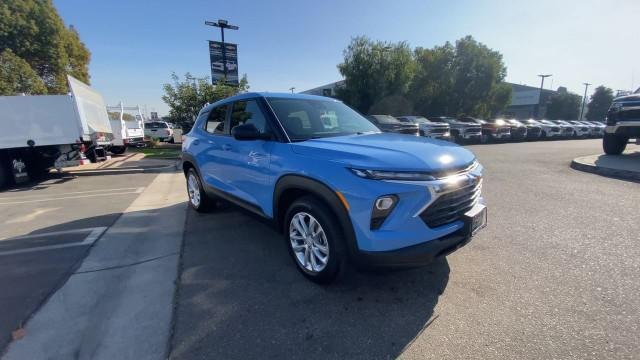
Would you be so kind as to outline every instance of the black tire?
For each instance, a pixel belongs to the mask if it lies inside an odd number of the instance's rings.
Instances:
[[[614,135],[616,134],[605,133],[603,139],[603,149],[606,154],[611,155],[620,155],[625,149],[628,142],[628,137],[620,136]]]
[[[5,168],[5,164],[0,159],[0,189],[2,189],[7,186],[9,185],[9,177],[8,173]]]
[[[187,192],[189,199],[189,204],[192,208],[198,212],[208,212],[214,209],[216,204],[216,200],[208,195],[204,190],[201,179],[197,172],[194,168],[190,168],[187,172],[186,177],[187,188]],[[192,197],[190,186],[190,180],[192,176],[197,184],[198,197],[199,201],[195,201],[195,193]]]
[[[125,146],[112,146],[109,150],[112,154],[116,155],[120,155],[124,153],[126,151],[127,147]]]
[[[298,269],[305,277],[314,282],[321,284],[327,284],[332,282],[339,278],[344,272],[346,268],[347,258],[344,241],[343,231],[333,213],[324,203],[311,196],[304,196],[294,201],[290,206],[285,216],[284,235],[288,251],[293,261]],[[290,230],[291,222],[295,215],[301,213],[305,213],[311,215],[320,225],[326,236],[326,240],[328,244],[328,260],[325,266],[322,270],[316,272],[308,270],[301,265],[293,250],[290,238]]]

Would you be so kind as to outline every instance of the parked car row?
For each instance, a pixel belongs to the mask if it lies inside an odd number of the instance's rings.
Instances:
[[[394,117],[389,115],[368,115],[367,118],[383,132],[393,132],[417,135],[463,143],[539,140],[554,139],[595,138],[602,137],[604,133],[605,123],[595,121],[537,120],[531,119],[526,120],[506,119],[499,118],[487,120],[470,117],[453,118],[444,116],[434,117],[427,117],[411,115]]]

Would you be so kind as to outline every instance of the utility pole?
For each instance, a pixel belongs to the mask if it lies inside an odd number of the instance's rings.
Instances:
[[[587,93],[587,89],[589,85],[592,85],[589,83],[585,83],[587,82],[583,83],[585,85],[585,89],[582,104],[579,119],[577,119],[581,121],[583,116],[584,108],[586,100]]]
[[[538,103],[535,110],[535,117],[538,118],[539,118],[540,107],[541,103],[545,78],[550,77],[553,75],[551,74],[539,74],[538,77],[541,77],[541,82],[539,98]]]
[[[220,18],[217,22],[205,21],[205,25],[213,26],[215,27],[219,27],[221,31],[222,54],[223,68],[224,75],[225,79],[225,83],[227,80],[227,69],[226,54],[226,50],[224,36],[224,29],[237,30],[240,28],[237,26],[228,24],[228,21]]]
[[[295,89],[297,88],[294,87],[293,87],[289,88],[289,89],[293,95]]]

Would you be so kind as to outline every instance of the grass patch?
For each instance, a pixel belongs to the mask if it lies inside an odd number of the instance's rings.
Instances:
[[[128,148],[129,152],[138,153],[142,153],[148,158],[179,158],[181,154],[181,150],[176,148],[153,148],[143,147],[141,148]]]

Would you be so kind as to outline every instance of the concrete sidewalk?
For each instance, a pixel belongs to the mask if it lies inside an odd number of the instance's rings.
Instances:
[[[112,157],[108,160],[97,163],[93,163],[72,167],[63,168],[63,173],[68,173],[74,175],[93,175],[116,174],[150,172],[157,172],[175,169],[179,161],[176,159],[168,159],[148,158],[142,153],[128,153],[124,155]]]
[[[180,250],[187,206],[184,188],[184,176],[180,173],[163,173],[158,175],[142,194],[134,201],[96,243],[80,267],[31,319],[26,325],[24,337],[11,343],[3,359],[166,359],[171,329],[171,324]]]
[[[602,175],[633,180],[640,180],[640,146],[629,144],[626,151],[621,155],[611,155],[599,154],[580,157],[574,159],[571,163],[571,167],[577,170],[594,173]]]

